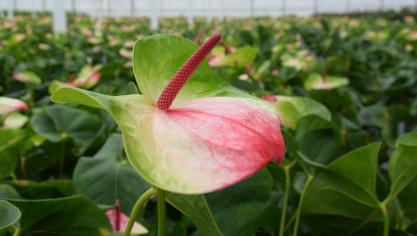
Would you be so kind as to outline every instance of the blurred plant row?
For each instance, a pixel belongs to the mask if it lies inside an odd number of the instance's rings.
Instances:
[[[107,114],[98,110],[55,105],[50,102],[50,92],[61,86],[73,86],[113,95],[137,93],[131,63],[132,48],[136,40],[155,33],[180,34],[199,44],[212,32],[221,31],[224,39],[209,58],[209,64],[226,80],[235,86],[272,102],[280,112],[287,148],[286,160],[280,166],[270,165],[251,178],[230,188],[203,196],[168,194],[168,212],[167,235],[382,235],[384,227],[397,235],[412,235],[417,233],[417,110],[417,18],[406,12],[371,16],[326,16],[303,18],[299,17],[213,20],[197,19],[191,27],[184,18],[162,18],[158,32],[149,30],[147,19],[94,19],[82,16],[71,16],[68,34],[54,34],[51,30],[51,18],[47,16],[17,16],[14,21],[0,20],[0,178],[0,235],[11,235],[16,232],[22,235],[105,235],[120,230],[120,219],[130,212],[135,201],[148,187],[130,166],[123,151],[123,142],[116,125]],[[137,232],[154,234],[156,229],[155,202],[150,202],[139,220],[145,228],[137,226]]]

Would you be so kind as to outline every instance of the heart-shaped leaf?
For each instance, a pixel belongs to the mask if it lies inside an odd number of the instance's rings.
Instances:
[[[266,169],[263,169],[250,178],[235,185],[218,192],[210,193],[206,195],[206,199],[215,219],[224,235],[231,236],[245,236],[253,235],[256,231],[258,227],[262,222],[262,215],[264,212],[271,194],[273,182],[272,177]],[[237,215],[238,221],[236,218]]]
[[[72,196],[72,197],[52,199],[34,200],[8,200],[13,204],[20,209],[22,213],[22,217],[20,221],[22,234],[34,234],[37,232],[41,232],[46,235],[63,235],[96,236],[94,235],[100,236],[111,231],[111,228],[109,223],[103,212],[99,209],[91,202],[84,197],[78,196]]]
[[[375,143],[367,146],[356,149],[341,157],[329,164],[328,169],[322,169],[316,174],[306,190],[302,207],[302,213],[306,219],[310,222],[309,226],[318,232],[336,232],[342,230],[353,233],[371,222],[382,222],[380,203],[376,195],[376,182],[378,153],[380,148],[380,144]],[[345,222],[342,225],[337,223],[341,221]],[[317,222],[323,222],[318,225]]]
[[[14,172],[17,162],[19,158],[19,143],[27,136],[23,130],[11,129],[0,129],[0,179],[10,176]]]
[[[397,141],[395,151],[389,161],[389,173],[391,180],[391,185],[390,198],[398,197],[401,207],[401,211],[403,212],[404,216],[408,218],[405,225],[410,232],[417,233],[417,226],[415,221],[413,221],[417,216],[417,206],[415,203],[415,198],[417,194],[417,175],[415,169],[417,165],[417,160],[416,156],[417,148],[417,133],[413,132],[402,135]]]
[[[205,236],[223,236],[223,234],[220,230],[212,213],[204,196],[205,195],[187,195],[171,193],[167,193],[167,201],[173,206],[179,210],[191,220],[195,225],[200,233]]]
[[[310,160],[322,164],[326,164],[333,160],[337,157],[342,153],[341,140],[340,136],[339,131],[333,123],[319,116],[315,115],[308,115],[301,118],[297,124],[296,135],[297,143],[298,141],[299,151],[301,152]],[[327,148],[322,148],[324,146]]]
[[[171,35],[156,35],[144,39],[137,42],[134,47],[133,62],[133,67],[137,83],[141,92],[151,104],[155,104],[168,82],[181,66],[192,54],[198,47],[190,40]],[[225,90],[228,86],[219,76],[210,69],[206,60],[197,69],[176,98],[174,105],[199,97],[218,94]]]
[[[83,157],[78,161],[74,171],[73,179],[74,183],[74,187],[76,192],[87,196],[97,204],[107,205],[111,205],[115,204],[116,200],[120,200],[123,212],[129,213],[137,199],[149,186],[136,172],[129,164],[123,156],[123,141],[121,135],[117,134],[112,134],[108,139],[104,146],[100,150],[93,158]]]
[[[2,200],[0,200],[0,234],[3,229],[5,229],[16,224],[19,220],[21,216],[21,213],[17,207],[6,201]]]
[[[70,107],[66,107],[61,105],[52,105],[39,110],[31,117],[31,124],[35,132],[53,142],[62,142],[69,138],[77,145],[80,153],[83,153],[104,130],[104,127],[98,118],[85,111]]]

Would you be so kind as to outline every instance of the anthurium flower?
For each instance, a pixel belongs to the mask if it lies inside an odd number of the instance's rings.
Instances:
[[[334,76],[324,75],[323,76],[315,73],[314,73],[310,75],[304,83],[304,86],[306,90],[330,90],[336,88],[345,86],[349,84],[349,80],[347,78]]]
[[[211,70],[204,58],[220,39],[220,34],[209,38],[199,49],[192,41],[177,36],[169,35],[156,35],[138,41],[134,46],[133,63],[135,77],[142,94],[118,96],[108,96],[72,87],[64,87],[57,90],[52,96],[52,101],[76,103],[107,110],[117,122],[123,134],[126,153],[132,165],[144,179],[158,188],[173,192],[189,194],[207,193],[227,187],[252,175],[271,161],[279,162],[284,158],[285,148],[280,128],[280,122],[276,111],[272,105],[265,101],[251,96],[228,85]]]
[[[28,111],[28,107],[25,102],[22,101],[17,99],[6,97],[0,97],[0,117],[19,110],[23,110]]]
[[[23,72],[18,72],[13,75],[13,79],[17,81],[19,81],[25,83],[32,84],[36,85],[41,83],[41,79],[34,73],[30,71],[25,71]]]
[[[94,87],[99,81],[101,77],[99,70],[101,68],[101,64],[93,67],[88,65],[83,67],[77,77],[74,81],[69,82],[65,83],[70,86],[78,87],[88,89]]]
[[[89,65],[83,67],[75,80],[66,82],[54,81],[53,81],[49,87],[49,92],[52,93],[58,89],[62,87],[66,87],[67,86],[71,87],[75,87],[87,89],[93,88],[99,81],[101,77],[101,73],[99,71],[101,67],[101,65],[97,65],[93,67]]]
[[[212,54],[209,59],[209,65],[212,67],[228,66],[235,67],[243,67],[248,66],[255,60],[256,56],[258,50],[255,48],[246,46],[237,49],[227,45],[223,44],[222,47],[218,47],[214,49]]]

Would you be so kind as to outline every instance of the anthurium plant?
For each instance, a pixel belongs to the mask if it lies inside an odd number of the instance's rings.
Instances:
[[[285,147],[278,114],[274,108],[267,102],[249,95],[228,85],[209,68],[205,58],[221,39],[220,34],[215,34],[198,48],[192,41],[174,35],[158,35],[139,40],[134,46],[133,61],[135,75],[141,94],[112,97],[71,87],[63,87],[53,93],[52,100],[56,102],[76,103],[107,110],[119,125],[123,135],[125,148],[130,162],[140,175],[160,192],[166,191],[183,194],[199,194],[211,192],[227,187],[251,176],[271,161],[279,164],[285,156]],[[165,193],[159,193],[158,198],[163,197]]]
[[[414,12],[400,11],[368,15],[297,17],[211,20],[196,18],[192,26],[182,17],[161,19],[159,31],[150,30],[147,20],[138,18],[99,19],[69,14],[68,34],[54,35],[51,28],[52,19],[48,14],[32,15],[16,12],[14,22],[0,17],[0,236],[61,235],[71,236],[136,235],[197,236],[299,236],[354,235],[417,235],[417,161],[417,105],[416,98],[417,17]],[[217,35],[208,38],[214,28],[222,33],[221,41]]]

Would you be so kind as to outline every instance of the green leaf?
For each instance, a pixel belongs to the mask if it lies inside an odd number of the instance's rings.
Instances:
[[[331,120],[331,115],[329,111],[325,106],[318,102],[309,98],[302,97],[282,96],[276,96],[277,101],[273,103],[274,107],[277,109],[281,121],[284,126],[294,129],[296,128],[299,120],[303,117],[309,115],[316,115],[326,120]]]
[[[123,143],[122,136],[118,134],[112,134],[108,139],[104,146],[100,150],[93,158],[84,157],[79,160],[75,168],[73,178],[75,191],[88,197],[97,204],[106,205],[113,205],[118,198],[125,213],[129,213],[137,199],[149,186],[137,173],[129,164],[123,156]]]
[[[63,235],[86,236],[100,236],[111,231],[111,228],[109,223],[103,212],[99,209],[91,202],[84,197],[78,196],[74,196],[70,197],[53,199],[31,200],[11,200],[9,201],[21,210],[22,216],[20,223],[21,224],[22,234],[26,234],[31,235],[37,232],[41,232],[46,235]]]
[[[380,204],[375,192],[376,184],[378,154],[380,147],[379,143],[374,143],[367,146],[356,149],[339,158],[328,165],[328,169],[322,169],[316,174],[306,190],[302,207],[302,213],[310,223],[309,225],[317,232],[333,232],[343,230],[352,233],[366,226],[371,222],[376,222],[380,223],[381,219]],[[345,223],[339,225],[340,220]],[[318,225],[317,222],[323,222]]]
[[[304,83],[304,86],[306,90],[323,90],[332,89],[345,86],[349,84],[349,80],[347,78],[335,76],[330,76],[322,77],[321,75],[317,74],[311,74]]]
[[[56,198],[68,196],[74,194],[72,181],[67,179],[52,179],[47,181],[38,182],[27,180],[20,180],[14,181],[10,183],[20,194],[23,198],[28,199],[43,199]],[[14,198],[5,198],[8,199],[16,199]]]
[[[17,192],[14,188],[9,185],[4,184],[0,184],[0,199],[20,199],[22,198]]]
[[[147,99],[150,103],[155,104],[164,88],[172,77],[183,64],[194,52],[197,48],[196,44],[189,40],[178,36],[170,35],[156,35],[137,41],[134,47],[133,58],[133,68],[137,83],[141,92]],[[174,105],[195,98],[205,96],[212,96],[226,90],[227,84],[208,66],[207,59],[197,69],[178,95],[175,100]]]
[[[299,150],[309,159],[314,162],[319,163],[326,164],[333,160],[342,153],[341,149],[340,135],[338,130],[335,125],[331,122],[322,118],[322,117],[315,115],[307,115],[300,119],[297,126],[296,133],[296,138],[298,142]]]
[[[262,221],[261,217],[265,210],[272,191],[273,180],[272,177],[266,169],[263,169],[255,175],[246,180],[220,191],[207,194],[206,197],[209,206],[222,232],[228,236],[245,236],[253,235]]]
[[[21,217],[21,213],[17,207],[6,201],[2,200],[0,200],[0,234],[2,230],[7,228],[17,223]]]
[[[417,150],[417,133],[415,132],[405,134],[398,139],[396,143],[396,148],[394,153],[390,159],[389,164],[389,174],[392,182],[391,186],[391,190],[390,194],[394,197],[410,184],[417,176],[417,170],[416,172],[417,164],[417,160],[416,156]]]
[[[417,233],[417,225],[415,219],[417,219],[417,206],[416,202],[417,190],[417,175],[415,169],[417,165],[417,160],[416,156],[417,150],[417,132],[413,132],[402,135],[397,141],[395,151],[389,161],[389,169],[388,169],[391,180],[391,186],[390,197],[392,198],[397,197],[400,203],[401,208],[400,210],[404,216],[408,218],[407,228],[411,229],[411,232]]]
[[[5,129],[0,129],[0,180],[9,176],[14,172],[17,162],[19,158],[19,143],[23,140],[25,136],[25,132],[23,130]]]
[[[205,236],[223,236],[223,234],[220,230],[214,218],[206,200],[204,195],[189,195],[177,194],[168,192],[166,196],[169,203],[180,211],[190,219],[195,225],[200,233]]]
[[[31,119],[31,124],[35,132],[53,142],[62,142],[69,138],[77,145],[80,153],[84,152],[104,130],[102,123],[97,117],[79,109],[58,105],[52,105],[44,108],[36,112]]]

